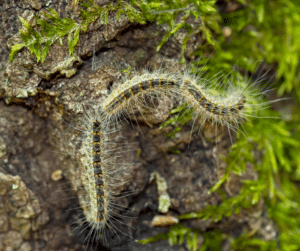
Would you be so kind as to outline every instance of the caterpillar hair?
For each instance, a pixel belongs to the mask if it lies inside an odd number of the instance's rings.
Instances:
[[[84,229],[88,228],[92,229],[86,238],[86,241],[88,245],[97,239],[102,238],[105,244],[109,229],[116,235],[118,230],[115,225],[115,221],[119,222],[118,218],[123,218],[119,213],[127,209],[115,202],[115,187],[122,186],[125,182],[116,177],[120,173],[126,177],[126,169],[128,165],[119,165],[117,159],[119,154],[128,151],[132,151],[131,147],[127,147],[119,146],[116,140],[117,136],[115,135],[119,128],[115,127],[111,128],[107,126],[103,126],[105,115],[101,105],[88,105],[82,120],[84,129],[82,130],[83,136],[81,137],[80,158],[81,180],[83,187],[79,201],[82,208],[86,220],[85,224],[80,218],[80,225],[84,225]]]
[[[174,73],[166,73],[161,70],[152,72],[146,71],[142,74],[137,74],[129,80],[126,80],[115,89],[112,92],[105,100],[103,103],[103,108],[106,113],[107,125],[112,125],[123,116],[126,114],[130,116],[130,114],[134,113],[134,108],[139,109],[140,105],[152,109],[145,104],[145,99],[148,98],[161,97],[166,96],[177,97],[178,87],[178,80],[180,76]]]
[[[97,232],[96,236],[104,231],[107,226],[113,226],[112,219],[119,214],[114,212],[113,194],[114,176],[123,168],[116,165],[117,151],[124,150],[123,146],[118,147],[115,135],[118,131],[123,118],[130,120],[137,109],[142,115],[145,110],[149,109],[152,113],[156,112],[158,106],[150,107],[147,103],[147,98],[151,100],[169,98],[175,107],[185,103],[193,110],[194,120],[193,126],[196,121],[200,121],[202,127],[207,121],[209,125],[219,125],[237,131],[239,126],[249,117],[255,117],[258,110],[267,108],[271,102],[263,102],[260,97],[266,93],[255,85],[243,80],[235,84],[225,78],[221,79],[207,79],[183,72],[172,73],[162,70],[152,72],[146,71],[142,74],[132,71],[132,78],[124,80],[123,83],[119,83],[103,102],[91,106],[85,117],[85,127],[81,150],[82,180],[86,194],[85,201],[81,202],[87,222]],[[226,88],[221,88],[225,82]],[[170,116],[170,108],[168,112]]]

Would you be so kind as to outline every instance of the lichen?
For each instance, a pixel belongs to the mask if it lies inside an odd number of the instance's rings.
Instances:
[[[167,213],[171,204],[171,200],[169,195],[167,192],[167,183],[165,179],[157,172],[153,172],[150,177],[150,181],[151,183],[153,179],[156,179],[159,198],[158,203],[159,201],[159,206],[158,211],[162,213]]]

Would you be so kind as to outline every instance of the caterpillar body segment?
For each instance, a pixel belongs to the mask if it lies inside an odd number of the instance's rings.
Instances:
[[[180,86],[181,94],[190,107],[194,109],[197,116],[200,116],[203,121],[210,120],[213,124],[217,123],[231,127],[230,123],[237,124],[243,121],[245,117],[245,111],[247,99],[240,89],[233,89],[227,90],[227,92],[222,94],[212,95],[213,90],[208,90],[207,85],[200,85],[196,84],[195,80],[188,78],[184,78],[182,81],[182,85]]]
[[[142,81],[136,83],[134,82],[126,86],[122,86],[114,91],[107,99],[102,106],[109,116],[117,113],[122,109],[126,108],[126,106],[140,95],[146,92],[153,91],[158,93],[164,91],[164,92],[169,88],[175,87],[179,84],[174,81],[169,79],[159,78],[150,78],[150,79]]]
[[[93,161],[92,163],[94,171],[94,180],[95,178],[94,184],[96,190],[97,202],[97,209],[96,207],[97,212],[92,214],[93,219],[98,222],[103,222],[105,219],[107,212],[107,202],[106,200],[108,196],[107,191],[104,189],[105,185],[104,174],[101,165],[101,152],[103,145],[102,147],[101,134],[101,124],[99,120],[95,120],[93,123],[93,128],[92,135],[93,139],[92,144],[93,149],[92,151],[93,157]]]

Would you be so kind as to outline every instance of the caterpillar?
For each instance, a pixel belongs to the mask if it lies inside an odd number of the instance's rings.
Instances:
[[[149,72],[139,75],[137,75],[121,84],[115,89],[108,96],[102,103],[98,104],[92,108],[96,113],[92,115],[88,115],[87,121],[89,134],[84,141],[86,151],[82,160],[85,166],[84,183],[89,196],[88,208],[84,208],[84,212],[87,220],[93,228],[101,232],[106,226],[110,224],[110,218],[113,211],[110,207],[113,196],[110,189],[111,185],[107,178],[111,174],[115,173],[115,169],[113,161],[109,161],[109,156],[108,152],[115,147],[112,137],[110,140],[110,131],[115,130],[117,124],[119,124],[121,118],[126,112],[129,117],[133,107],[142,105],[146,98],[160,97],[162,95],[167,95],[174,99],[178,99],[178,103],[187,103],[194,111],[195,121],[199,116],[204,122],[208,120],[213,124],[218,124],[234,129],[256,110],[258,106],[264,109],[269,103],[263,103],[256,105],[254,101],[256,96],[259,96],[257,90],[250,85],[229,88],[224,94],[216,93],[216,88],[211,88],[210,83],[206,80],[185,74],[173,73],[173,74],[157,71],[153,73]],[[111,139],[112,143],[107,144]]]
[[[91,114],[86,116],[87,119],[85,137],[83,137],[81,151],[81,161],[83,170],[82,173],[82,180],[86,190],[88,194],[87,202],[84,209],[84,213],[88,222],[92,225],[93,228],[100,229],[105,225],[105,223],[108,219],[108,202],[109,192],[105,185],[106,185],[106,178],[105,176],[107,171],[106,168],[107,166],[104,153],[103,151],[104,139],[103,140],[104,133],[101,126],[101,114],[94,113],[99,116],[91,116]]]
[[[183,78],[180,87],[181,92],[184,99],[190,107],[194,109],[195,117],[201,119],[203,124],[208,120],[212,125],[217,124],[233,129],[233,128],[237,128],[238,124],[245,120],[246,116],[247,116],[253,112],[251,109],[246,110],[246,106],[250,108],[251,104],[249,97],[246,97],[245,89],[228,89],[224,95],[219,94],[221,93],[213,94],[212,95],[213,91],[208,89],[206,85],[196,85],[196,79],[188,78]]]
[[[176,93],[178,90],[177,84],[178,84],[179,75],[175,74],[166,73],[162,71],[149,72],[147,70],[144,74],[138,75],[126,80],[115,89],[112,92],[104,101],[102,106],[106,116],[106,125],[111,125],[118,124],[118,120],[125,114],[127,114],[126,118],[135,113],[134,109],[139,109],[141,114],[144,113],[140,111],[141,106],[142,106],[148,109],[152,109],[146,104],[145,99],[148,98],[152,99],[159,96],[160,97],[165,96],[176,97],[179,95]]]
[[[213,116],[216,121],[220,121],[226,118],[231,120],[243,110],[245,103],[246,99],[244,95],[238,96],[238,102],[229,103],[221,99],[220,102],[210,100],[204,92],[204,91],[189,80],[185,79],[180,87],[180,88],[186,95],[184,96],[188,102],[193,98],[196,104],[191,105],[197,109],[201,109],[206,112],[211,116]]]
[[[149,80],[145,80],[135,83],[135,81],[133,81],[129,84],[127,88],[122,87],[118,89],[112,94],[109,97],[104,103],[103,107],[107,114],[111,116],[113,114],[115,114],[123,108],[127,106],[125,105],[138,95],[148,90],[152,90],[156,88],[160,88],[158,89],[164,88],[168,89],[168,88],[176,86],[176,82],[169,79],[165,79],[161,78],[157,79],[150,78]]]
[[[85,112],[85,115],[83,120],[84,126],[83,135],[81,140],[82,144],[80,150],[81,174],[81,178],[85,193],[85,195],[80,197],[80,201],[87,223],[85,227],[89,227],[97,232],[93,235],[98,235],[105,230],[112,220],[114,207],[111,200],[113,196],[113,192],[111,190],[113,180],[111,176],[120,169],[115,167],[114,160],[115,159],[110,157],[110,151],[113,151],[116,147],[114,143],[108,138],[113,138],[113,132],[106,131],[102,124],[103,119],[101,107],[92,105],[91,104]],[[89,236],[89,238],[97,238],[95,237]]]
[[[137,105],[139,97],[148,96],[152,97],[153,93],[158,94],[172,94],[169,96],[176,98],[180,97],[181,101],[189,104],[190,108],[193,108],[197,117],[201,116],[203,121],[210,120],[212,124],[216,123],[230,127],[236,126],[245,119],[245,117],[252,113],[254,108],[248,91],[249,85],[245,88],[232,88],[227,91],[225,95],[216,94],[212,94],[212,90],[210,90],[204,80],[197,81],[196,77],[187,76],[178,74],[169,74],[157,72],[152,74],[148,72],[140,76],[135,77],[116,88],[103,103],[103,108],[106,113],[108,124],[117,119],[125,112],[129,113],[129,108],[132,104]],[[251,109],[245,110],[246,106]]]
[[[102,143],[101,138],[101,123],[99,120],[95,120],[94,122],[93,120],[93,129],[92,133],[93,137],[93,141],[91,142],[93,146],[92,155],[93,155],[93,159],[92,166],[93,164],[94,173],[93,175],[95,180],[94,181],[96,193],[96,207],[92,209],[91,217],[92,217],[94,221],[98,222],[102,222],[106,221],[107,213],[107,198],[108,196],[107,191],[105,188],[105,184],[104,175],[101,164],[101,152],[102,154],[101,147]]]
[[[133,213],[130,212],[123,206],[116,201],[116,196],[122,198],[128,196],[133,193],[129,192],[125,195],[119,190],[129,182],[130,177],[127,178],[127,174],[126,169],[130,166],[134,166],[134,163],[128,162],[123,158],[120,162],[118,158],[135,149],[132,144],[124,147],[122,143],[117,142],[119,138],[118,136],[120,128],[113,126],[105,125],[105,113],[101,105],[87,103],[83,106],[83,118],[79,118],[82,124],[77,130],[81,131],[83,135],[80,138],[81,146],[79,150],[80,170],[80,179],[83,187],[75,190],[80,190],[79,195],[79,203],[83,210],[84,218],[79,215],[77,221],[77,225],[83,230],[90,229],[85,239],[87,245],[87,249],[101,237],[103,244],[109,245],[109,235],[113,235],[118,236],[117,230],[125,234],[125,231],[116,227],[116,223],[124,224],[119,219],[125,217],[133,218]],[[124,214],[121,217],[120,213]]]

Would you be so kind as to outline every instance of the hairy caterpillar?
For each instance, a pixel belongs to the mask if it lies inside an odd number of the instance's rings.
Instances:
[[[103,103],[103,108],[106,113],[108,124],[118,119],[124,112],[129,113],[131,105],[138,105],[139,98],[147,96],[154,97],[153,93],[158,94],[168,94],[172,97],[181,99],[181,102],[187,102],[190,107],[194,109],[197,116],[201,116],[202,121],[209,120],[213,124],[221,124],[231,128],[236,126],[252,113],[255,108],[249,90],[249,86],[236,88],[232,86],[222,95],[214,93],[214,88],[207,84],[207,80],[199,79],[193,76],[185,76],[188,74],[172,74],[160,73],[159,71],[152,74],[148,72],[139,76],[136,76],[122,84],[111,93]],[[244,109],[248,106],[248,110]]]
[[[108,234],[118,235],[116,231],[122,231],[116,228],[116,223],[120,217],[119,212],[122,212],[126,209],[121,205],[115,202],[115,195],[120,193],[115,189],[122,185],[127,181],[120,180],[120,175],[126,177],[126,169],[128,165],[118,163],[117,159],[120,154],[129,151],[133,151],[127,146],[119,146],[116,135],[119,129],[115,127],[109,128],[103,125],[105,118],[102,106],[96,105],[86,105],[83,119],[80,119],[83,124],[83,129],[79,129],[84,134],[81,138],[81,147],[79,151],[80,159],[80,166],[81,172],[80,177],[83,187],[80,192],[79,201],[82,208],[85,220],[81,217],[78,218],[78,224],[83,226],[83,230],[89,228],[93,230],[89,232],[85,240],[89,246],[102,235],[103,244],[107,243]],[[112,230],[109,234],[108,230]]]
[[[132,108],[143,104],[147,97],[153,98],[160,98],[160,95],[168,94],[170,98],[178,99],[179,102],[188,103],[190,107],[194,109],[195,120],[199,117],[204,121],[208,120],[213,124],[220,124],[226,127],[235,129],[247,116],[251,116],[257,107],[254,101],[254,97],[259,95],[256,89],[249,85],[241,86],[238,88],[232,87],[222,94],[216,92],[216,88],[210,86],[210,82],[191,76],[184,74],[174,74],[162,73],[158,71],[153,73],[147,72],[144,74],[138,75],[120,85],[107,97],[103,103],[96,106],[99,114],[99,120],[89,120],[90,126],[101,123],[101,127],[109,138],[109,131],[113,129],[120,122],[120,118],[125,114],[131,116]],[[103,189],[104,197],[108,198],[108,204],[100,200],[94,213],[94,218],[98,216],[108,219],[109,210],[108,209],[110,197],[109,185],[104,181],[107,193],[105,194]],[[101,230],[108,224],[108,220],[102,220],[101,223],[92,223],[93,227]],[[89,163],[90,169],[95,170],[95,165],[90,161]],[[96,135],[100,132],[95,126],[91,131],[94,131]],[[89,152],[90,159],[94,159],[96,154]],[[87,221],[94,222],[93,217],[87,217]],[[264,109],[267,103],[263,103],[259,107]],[[101,141],[97,136],[96,141]],[[95,184],[95,178],[91,183]],[[109,164],[106,169],[109,170]],[[94,148],[93,144],[90,148]],[[108,149],[112,146],[108,146]]]
[[[176,89],[178,82],[179,75],[172,73],[172,74],[161,71],[149,72],[147,71],[143,74],[139,75],[137,74],[130,79],[124,80],[123,84],[121,84],[115,89],[112,92],[105,100],[102,105],[105,112],[106,118],[106,125],[112,126],[119,123],[118,122],[122,116],[123,117],[126,113],[125,119],[130,116],[134,114],[136,109],[138,109],[142,115],[143,111],[140,110],[142,106],[143,107],[155,114],[155,108],[154,110],[150,107],[153,100],[157,97],[169,96],[170,97],[177,97],[178,86]],[[146,101],[147,97],[151,99],[151,103]]]
[[[123,85],[108,97],[103,106],[103,107],[109,116],[113,114],[115,114],[123,108],[126,108],[126,104],[136,97],[138,95],[145,92],[145,91],[150,90],[150,91],[156,88],[160,88],[158,89],[164,88],[168,89],[168,88],[176,86],[176,82],[172,80],[168,79],[162,79],[164,78],[155,79],[151,78],[148,80],[141,81],[136,83],[135,81],[130,82],[126,89],[125,87],[124,89]]]
[[[105,182],[104,171],[105,170],[102,165],[101,159],[103,159],[102,152],[102,148],[103,148],[102,144],[101,135],[102,134],[101,129],[101,122],[97,119],[93,121],[92,130],[92,157],[93,155],[92,164],[94,172],[93,174],[94,178],[94,183],[95,191],[90,200],[93,205],[91,207],[91,214],[90,216],[93,221],[101,223],[107,220],[107,214],[108,206],[107,208],[108,200],[108,192],[105,186]]]
[[[235,116],[237,116],[243,110],[246,100],[245,96],[243,94],[237,97],[238,101],[236,102],[226,98],[219,100],[215,99],[215,100],[209,98],[205,92],[198,86],[194,83],[187,79],[185,79],[180,87],[180,88],[185,94],[184,96],[188,103],[189,101],[193,107],[206,112],[210,116],[212,120],[217,121],[228,120],[236,120]]]
[[[109,190],[106,186],[107,184],[107,174],[110,163],[107,163],[107,157],[104,150],[105,140],[105,133],[101,125],[101,113],[94,109],[88,114],[86,114],[86,131],[82,141],[81,154],[82,174],[81,178],[87,194],[84,202],[81,203],[85,217],[91,227],[95,229],[103,229],[109,218],[108,204],[110,195]]]

